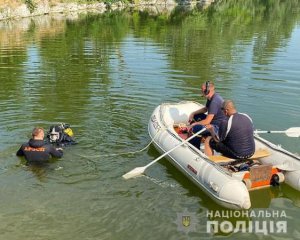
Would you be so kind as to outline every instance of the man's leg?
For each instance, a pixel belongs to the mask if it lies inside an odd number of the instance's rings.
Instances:
[[[219,152],[225,156],[231,158],[235,159],[236,157],[234,153],[225,145],[221,142],[215,142],[212,138],[209,143],[210,147],[218,152]]]
[[[202,140],[202,134],[206,132],[205,130],[201,135],[198,135],[191,139],[189,142],[197,148],[200,149],[201,142]],[[191,136],[195,134],[204,128],[204,126],[202,125],[198,125],[194,126],[191,130],[190,129],[189,136]]]
[[[204,152],[207,156],[211,156],[215,153],[214,152],[210,145],[210,141],[212,138],[213,137],[209,136],[205,139],[204,146],[205,146],[204,148]]]

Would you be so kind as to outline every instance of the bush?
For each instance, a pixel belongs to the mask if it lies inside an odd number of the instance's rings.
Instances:
[[[29,8],[30,13],[32,13],[36,8],[36,2],[35,4],[34,0],[25,0],[25,5],[26,3],[28,10]]]

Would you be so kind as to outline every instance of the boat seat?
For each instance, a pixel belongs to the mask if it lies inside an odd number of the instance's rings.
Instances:
[[[269,149],[263,149],[259,148],[261,149],[256,150],[254,154],[248,159],[257,159],[269,156],[272,154],[267,150]],[[209,156],[209,159],[214,162],[228,162],[236,160],[222,155],[212,155],[214,156]]]

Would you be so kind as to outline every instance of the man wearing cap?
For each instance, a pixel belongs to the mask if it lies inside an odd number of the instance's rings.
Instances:
[[[63,152],[61,148],[56,148],[53,146],[44,142],[44,129],[40,127],[37,127],[33,129],[32,134],[32,138],[27,142],[29,143],[24,143],[17,152],[16,155],[19,156],[24,156],[28,163],[35,164],[40,164],[48,162],[48,161],[51,157],[60,158],[63,156]]]
[[[227,118],[221,108],[224,101],[222,97],[217,93],[215,91],[215,86],[213,82],[207,81],[201,85],[202,95],[207,99],[205,107],[201,108],[190,114],[189,119],[190,124],[189,131],[190,135],[194,134],[201,130],[207,125],[211,125],[214,129],[217,134],[218,129],[221,122]],[[202,136],[206,136],[210,135],[210,131],[204,131],[201,135],[194,138],[189,142],[198,148],[199,148],[202,140]]]

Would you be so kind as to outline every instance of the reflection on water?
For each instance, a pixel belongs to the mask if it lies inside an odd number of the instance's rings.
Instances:
[[[179,8],[156,15],[150,13],[131,10],[115,13],[80,15],[75,18],[58,18],[48,16],[0,24],[0,114],[1,118],[0,139],[1,206],[0,229],[4,239],[43,239],[47,238],[76,239],[122,239],[127,238],[142,239],[185,239],[185,235],[179,232],[175,223],[177,215],[185,209],[196,214],[199,219],[206,221],[205,211],[222,209],[166,161],[155,164],[147,172],[148,176],[125,181],[120,177],[133,168],[144,165],[160,155],[152,147],[138,154],[112,155],[108,154],[135,151],[147,145],[150,140],[147,133],[147,123],[154,108],[163,102],[187,100],[205,101],[200,96],[200,86],[203,81],[214,80],[221,95],[236,102],[240,111],[249,113],[254,121],[256,128],[264,130],[284,130],[299,124],[300,100],[299,63],[300,50],[299,1],[239,1],[228,0],[217,2],[203,10],[183,11]],[[15,154],[20,144],[26,141],[33,126],[39,125],[45,128],[59,122],[70,123],[79,144],[65,149],[63,159],[51,163],[49,167],[40,169],[25,168]],[[299,193],[283,184],[280,188],[270,188],[251,192],[252,209],[281,209],[287,212],[289,229],[296,229],[293,222],[299,214]],[[263,136],[293,152],[299,153],[299,140],[282,134]],[[206,230],[205,221],[198,233],[189,234],[190,239],[199,239]],[[291,230],[286,235],[292,239],[298,234]],[[240,220],[231,218],[232,223]],[[240,237],[238,232],[232,237]],[[250,239],[249,235],[240,236]]]

